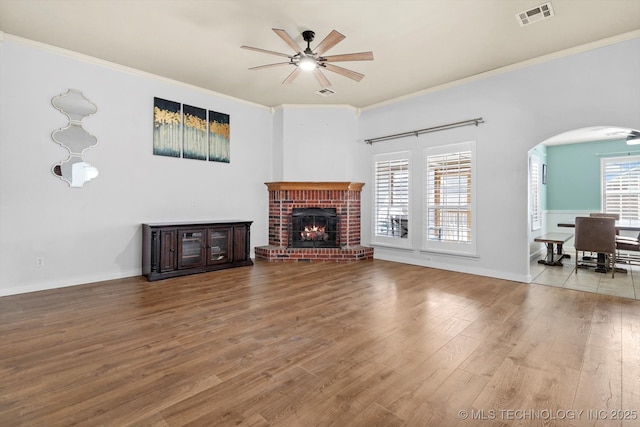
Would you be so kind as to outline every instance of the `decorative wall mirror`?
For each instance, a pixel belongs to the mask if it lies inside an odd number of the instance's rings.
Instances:
[[[81,122],[83,118],[95,114],[97,111],[97,107],[86,98],[83,95],[80,91],[71,88],[67,93],[53,97],[52,102],[53,106],[67,116],[71,122]]]
[[[94,146],[97,144],[97,138],[84,130],[80,124],[70,123],[67,127],[57,130],[52,133],[52,138],[54,141],[68,149],[71,153],[81,155],[85,150]]]
[[[84,183],[98,176],[98,169],[85,162],[84,162],[81,156],[71,155],[68,159],[54,166],[53,173],[68,182],[71,187],[82,187]]]
[[[83,187],[84,183],[98,176],[98,169],[84,161],[82,157],[85,150],[91,148],[97,144],[97,138],[86,131],[82,126],[82,120],[86,117],[96,113],[98,108],[92,103],[78,90],[70,89],[67,93],[56,96],[52,100],[52,105],[58,110],[67,116],[69,123],[66,127],[54,131],[51,136],[54,141],[69,150],[69,158],[53,166],[52,171],[54,175],[65,181],[72,187]]]

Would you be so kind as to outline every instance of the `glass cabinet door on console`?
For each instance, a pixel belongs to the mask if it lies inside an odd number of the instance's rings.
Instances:
[[[216,227],[214,228],[209,228],[208,233],[207,264],[217,264],[229,262],[231,260],[232,248],[232,235],[231,233],[232,227]]]
[[[190,229],[186,230],[180,230],[178,238],[178,268],[190,268],[204,265],[205,258],[204,253],[205,246],[204,242],[205,234],[204,229]]]

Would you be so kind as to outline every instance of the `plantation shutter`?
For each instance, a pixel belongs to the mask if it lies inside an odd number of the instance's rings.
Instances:
[[[531,227],[532,230],[537,230],[541,228],[540,189],[540,159],[536,156],[532,156],[530,159],[530,205]]]
[[[429,241],[462,244],[469,244],[472,240],[472,150],[437,153],[431,153],[427,150],[425,166],[426,183],[425,212],[425,238],[429,247]]]
[[[601,163],[602,177],[602,202],[603,212],[620,214],[620,219],[640,219],[640,156],[632,156],[621,158],[604,158]]]
[[[408,238],[409,186],[409,157],[404,157],[383,159],[383,157],[398,157],[396,156],[380,156],[375,162],[375,173],[374,218],[375,236],[380,236],[394,238]]]

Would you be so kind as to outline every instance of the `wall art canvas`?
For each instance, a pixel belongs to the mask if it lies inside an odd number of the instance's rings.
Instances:
[[[207,160],[207,127],[206,110],[204,109],[187,105],[183,105],[184,122],[183,143],[183,157],[192,159]]]
[[[176,157],[181,157],[181,104],[179,103],[154,97],[154,117],[153,140],[153,154],[156,155]]]
[[[208,130],[209,134],[209,160],[212,161],[230,163],[230,118],[228,114],[211,111],[209,111],[209,126]]]

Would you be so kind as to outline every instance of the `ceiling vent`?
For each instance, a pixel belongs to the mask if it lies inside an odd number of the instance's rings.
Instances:
[[[332,90],[328,88],[324,88],[322,89],[321,89],[314,93],[324,96],[330,96],[336,93]]]
[[[516,18],[521,26],[525,26],[539,21],[554,16],[554,12],[550,2],[548,2],[541,5],[526,11],[516,14]]]

